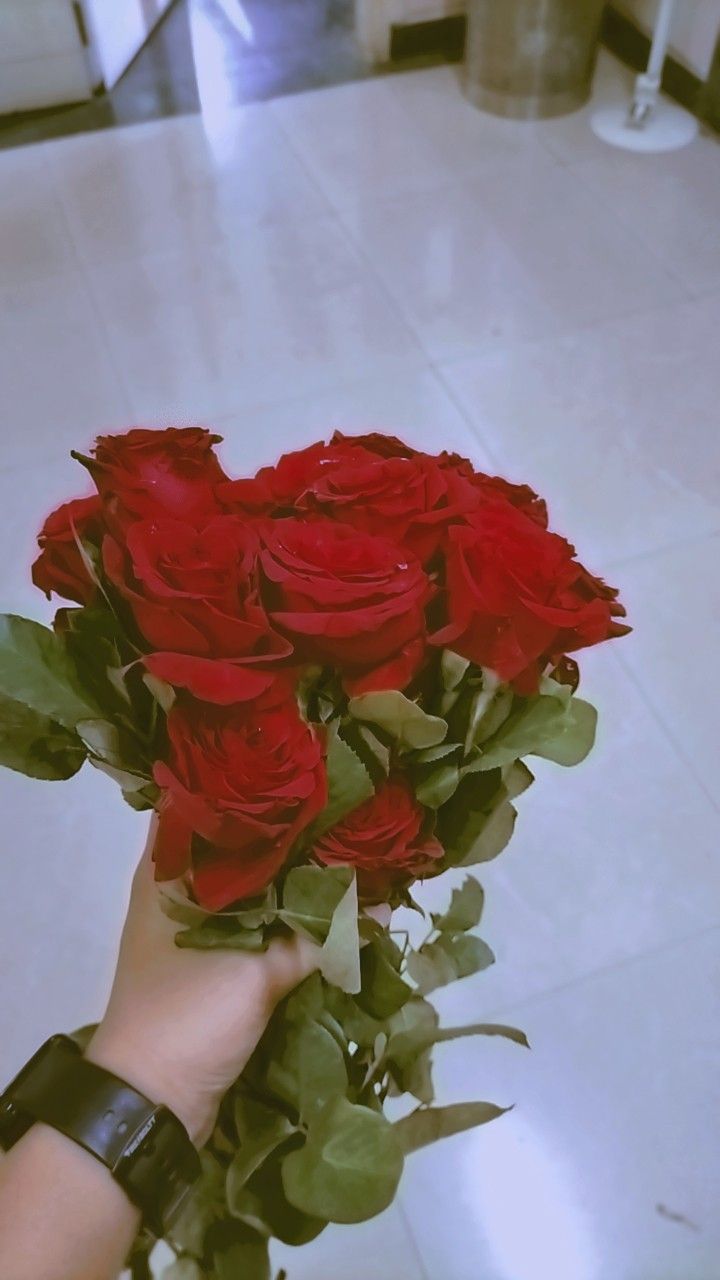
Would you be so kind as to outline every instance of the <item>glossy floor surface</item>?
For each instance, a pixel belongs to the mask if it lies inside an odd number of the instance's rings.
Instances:
[[[499,121],[464,104],[455,71],[445,68],[344,85],[238,109],[217,100],[197,115],[7,151],[0,158],[0,394],[3,399],[0,592],[3,607],[45,619],[49,608],[28,583],[34,533],[45,511],[85,485],[67,451],[88,446],[94,433],[140,424],[202,420],[224,432],[227,467],[246,471],[333,428],[387,428],[429,448],[450,447],[547,494],[555,525],[574,539],[584,560],[620,584],[635,630],[631,637],[584,658],[584,689],[602,712],[598,750],[574,772],[542,763],[510,849],[486,870],[486,936],[498,955],[495,968],[446,992],[439,1002],[448,1022],[495,1017],[525,1027],[534,1052],[491,1041],[443,1046],[437,1091],[445,1101],[485,1096],[515,1109],[493,1125],[411,1158],[398,1207],[360,1228],[334,1228],[299,1253],[277,1252],[293,1280],[714,1280],[720,1276],[720,793],[716,667],[720,643],[720,445],[718,433],[718,334],[720,323],[720,147],[707,137],[676,154],[648,158],[610,152],[590,132],[587,112],[537,125]],[[0,1077],[6,1078],[46,1035],[99,1015],[143,825],[104,778],[87,770],[69,784],[48,785],[0,771]],[[603,59],[595,92],[603,100],[626,92],[626,73]]]
[[[357,38],[354,27],[354,0],[242,0],[176,0],[115,87],[91,101],[51,110],[0,117],[0,148],[203,110],[220,95],[225,103],[235,105],[320,86],[358,80],[375,73]]]

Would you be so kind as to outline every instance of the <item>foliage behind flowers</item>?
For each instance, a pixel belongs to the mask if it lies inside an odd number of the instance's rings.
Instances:
[[[261,950],[275,932],[292,929],[320,944],[320,969],[280,1007],[247,1070],[226,1097],[213,1137],[203,1154],[204,1175],[168,1238],[178,1257],[167,1280],[268,1280],[268,1239],[306,1243],[330,1221],[354,1223],[382,1211],[393,1199],[406,1154],[423,1145],[498,1116],[502,1109],[484,1101],[434,1107],[430,1053],[437,1042],[465,1035],[498,1035],[525,1045],[521,1031],[489,1024],[440,1029],[429,992],[493,963],[492,952],[474,933],[484,907],[482,888],[471,875],[454,891],[447,911],[429,917],[427,939],[418,947],[378,921],[377,904],[412,907],[414,881],[494,859],[512,836],[516,799],[534,779],[522,759],[535,754],[568,766],[583,759],[594,741],[595,709],[575,696],[579,671],[571,653],[627,631],[616,592],[581,566],[570,543],[549,530],[546,505],[530,488],[481,474],[457,455],[428,456],[387,435],[336,436],[286,456],[249,479],[227,478],[213,449],[219,438],[197,427],[101,437],[85,463],[98,492],[63,505],[44,524],[32,580],[78,607],[59,607],[52,631],[21,617],[0,617],[0,762],[40,779],[69,778],[87,761],[117,781],[128,804],[160,815],[154,859],[166,911],[179,925],[178,946]],[[409,1095],[417,1106],[394,1124],[384,1114],[388,1095]],[[148,1243],[140,1240],[133,1256],[134,1274],[143,1275]]]

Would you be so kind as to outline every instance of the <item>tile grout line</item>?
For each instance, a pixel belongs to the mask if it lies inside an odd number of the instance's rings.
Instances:
[[[401,1189],[395,1202],[398,1213],[410,1242],[411,1248],[419,1268],[419,1280],[431,1280],[424,1264],[424,1260],[420,1248],[420,1243],[413,1228],[412,1219],[404,1199]]]
[[[615,658],[624,672],[634,685],[640,695],[642,700],[677,757],[689,771],[711,804],[715,811],[720,812],[720,801],[708,788],[703,778],[698,774],[692,761],[672,727],[667,723],[658,710],[644,683],[637,675],[633,667],[618,653]]]
[[[637,965],[661,956],[665,953],[681,949],[705,937],[716,934],[720,937],[720,918],[717,923],[706,925],[701,928],[679,938],[668,940],[635,955],[622,958],[580,975],[564,983],[560,983],[517,1000],[493,1006],[483,1014],[484,1020],[497,1020],[544,1002],[598,979],[603,978],[626,968]]]

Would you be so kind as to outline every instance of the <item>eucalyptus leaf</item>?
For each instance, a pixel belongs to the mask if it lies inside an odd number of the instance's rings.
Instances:
[[[503,1108],[487,1102],[467,1102],[448,1106],[419,1109],[398,1121],[393,1126],[404,1154],[408,1154],[434,1142],[489,1122],[506,1113],[510,1108]]]
[[[163,1270],[161,1280],[204,1280],[202,1269],[196,1260],[190,1257],[186,1256],[177,1259]]]
[[[371,692],[349,699],[348,710],[351,716],[358,720],[375,724],[387,732],[402,745],[409,748],[421,749],[434,746],[443,741],[447,733],[447,721],[423,711],[421,707],[397,690]]]
[[[454,937],[443,934],[437,941],[425,944],[419,951],[410,953],[407,965],[409,974],[417,984],[419,990],[423,996],[440,987],[489,967],[494,961],[494,954],[483,940],[467,933]]]
[[[396,970],[383,944],[378,938],[362,949],[360,959],[362,986],[356,998],[358,1005],[375,1019],[383,1020],[390,1017],[402,1007],[412,994],[412,990]]]
[[[278,914],[288,926],[322,945],[328,936],[333,916],[336,910],[354,879],[354,871],[347,867],[321,867],[309,865],[293,868],[286,877],[282,898],[282,907]]]
[[[425,1050],[437,1044],[472,1037],[497,1037],[506,1039],[526,1048],[530,1047],[526,1035],[519,1029],[502,1024],[484,1023],[478,1023],[465,1026],[444,1028],[416,1026],[397,1031],[391,1038],[388,1048],[388,1056],[401,1065],[406,1063]]]
[[[267,1066],[265,1078],[267,1087],[299,1112],[303,1119],[311,1118],[332,1096],[345,1094],[348,1084],[344,1055],[332,1034],[316,1021],[308,1021],[283,1028]]]
[[[98,710],[87,693],[61,638],[52,631],[38,623],[15,615],[0,615],[0,694],[23,704],[71,729],[80,721],[98,716]]]
[[[297,1246],[307,1243],[317,1237],[327,1224],[327,1216],[306,1213],[292,1203],[286,1195],[283,1183],[281,1162],[272,1158],[265,1161],[252,1177],[242,1194],[241,1216],[244,1220],[289,1245]],[[241,1275],[234,1280],[245,1280]]]
[[[457,789],[461,776],[460,768],[458,764],[451,763],[440,766],[426,777],[420,781],[416,783],[415,790],[416,797],[419,802],[429,808],[438,809],[450,799]]]
[[[354,873],[347,888],[334,910],[327,935],[320,954],[319,963],[320,970],[325,980],[349,994],[356,994],[361,990],[360,945],[358,929],[358,901],[356,879]]]
[[[169,1239],[175,1248],[199,1255],[203,1252],[206,1232],[224,1211],[224,1172],[217,1159],[205,1148],[200,1152],[201,1176],[193,1185],[192,1189],[179,1214],[173,1221],[168,1233]]]
[[[378,1214],[392,1202],[402,1173],[403,1161],[401,1142],[393,1126],[380,1114],[366,1107],[350,1103],[345,1097],[338,1097],[327,1104],[310,1125],[306,1145],[285,1157],[282,1167],[282,1180],[288,1200],[306,1213],[326,1216],[331,1221],[345,1223],[361,1222]]]
[[[444,649],[441,654],[440,669],[441,678],[444,688],[449,691],[455,689],[461,682],[471,664],[469,660],[449,649]]]
[[[0,694],[0,764],[31,777],[46,780],[62,780],[72,777],[82,765],[86,757],[85,747],[77,735],[55,721],[26,705]]]
[[[256,1230],[242,1222],[226,1220],[214,1227],[210,1243],[213,1260],[213,1280],[270,1280],[270,1264],[267,1239]]]
[[[564,765],[576,764],[586,757],[593,745],[597,718],[595,709],[589,704],[573,697],[569,688],[547,679],[541,687],[549,691],[526,700],[515,709],[496,734],[484,744],[482,768],[487,769],[505,765],[521,757],[531,754],[543,756]]]
[[[175,944],[181,948],[203,950],[234,950],[256,952],[264,951],[267,947],[263,929],[244,929],[236,922],[226,922],[215,917],[207,917],[203,922],[176,933]]]
[[[238,1193],[252,1175],[275,1149],[297,1130],[285,1114],[245,1094],[240,1094],[235,1098],[234,1115],[239,1141],[239,1145],[227,1171],[226,1180],[226,1193],[228,1206],[231,1213]]]
[[[311,831],[313,840],[336,825],[350,812],[360,805],[374,793],[374,786],[368,770],[350,746],[338,734],[332,734],[329,741],[326,762],[328,781],[328,803],[313,825]]]
[[[462,932],[477,926],[481,919],[484,903],[484,891],[479,882],[472,876],[467,876],[460,888],[453,890],[449,907],[446,912],[432,917],[436,929],[446,932]]]

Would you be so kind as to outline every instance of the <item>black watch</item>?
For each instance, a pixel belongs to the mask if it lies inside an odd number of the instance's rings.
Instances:
[[[8,1151],[36,1121],[45,1122],[87,1150],[108,1168],[133,1203],[142,1211],[145,1226],[159,1238],[178,1213],[200,1173],[200,1158],[183,1124],[166,1106],[156,1105],[118,1077],[84,1058],[78,1043],[64,1035],[54,1035],[38,1050],[0,1097],[0,1147]]]

